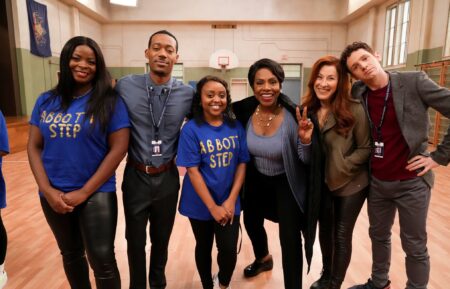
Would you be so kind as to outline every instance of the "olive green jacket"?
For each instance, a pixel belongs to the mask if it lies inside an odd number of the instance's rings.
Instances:
[[[359,100],[352,100],[350,109],[355,119],[355,124],[349,131],[347,137],[342,136],[335,130],[336,124],[336,118],[331,114],[321,131],[322,135],[325,155],[325,181],[330,191],[335,191],[349,184],[354,178],[368,169],[368,162],[371,151],[371,143],[369,123],[362,105]],[[366,178],[365,183],[360,185],[364,186],[368,185],[368,173]]]

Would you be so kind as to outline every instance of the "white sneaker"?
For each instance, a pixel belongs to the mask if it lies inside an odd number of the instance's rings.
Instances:
[[[218,274],[213,274],[213,282],[214,288],[221,289],[218,277]],[[226,289],[231,289],[231,286],[227,286],[229,287],[226,287]],[[0,288],[1,289],[1,286]]]
[[[4,288],[4,287],[7,282],[7,278],[8,280],[7,276],[6,271],[3,271],[3,273],[0,273],[0,289]]]

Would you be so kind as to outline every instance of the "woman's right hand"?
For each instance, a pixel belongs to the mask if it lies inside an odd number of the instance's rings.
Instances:
[[[307,109],[306,105],[303,109],[302,115],[300,112],[300,108],[297,106],[296,110],[296,114],[298,125],[298,135],[302,144],[310,144],[311,142],[313,130],[314,126],[312,122],[308,117],[307,119]]]
[[[47,201],[53,210],[57,213],[61,214],[65,214],[73,211],[75,207],[66,204],[62,198],[64,194],[63,192],[53,188],[51,190],[44,194]]]
[[[215,221],[219,223],[220,225],[225,226],[229,221],[229,215],[227,211],[224,207],[216,205],[215,205],[209,210]]]

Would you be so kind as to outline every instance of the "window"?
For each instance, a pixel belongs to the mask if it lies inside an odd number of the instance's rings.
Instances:
[[[450,57],[450,11],[449,9],[449,13],[447,26],[446,39],[444,47],[444,56],[449,57]]]
[[[386,18],[383,63],[384,66],[393,66],[406,63],[407,53],[407,39],[410,17],[410,0],[402,0],[387,9]]]
[[[300,97],[302,93],[302,64],[282,64],[283,69],[285,73],[285,79],[282,86],[282,92],[291,98],[294,103],[300,103]]]

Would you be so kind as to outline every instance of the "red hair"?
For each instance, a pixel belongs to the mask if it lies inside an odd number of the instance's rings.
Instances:
[[[307,93],[303,97],[303,101],[302,106],[306,106],[310,112],[315,113],[319,110],[321,104],[314,90],[314,85],[320,71],[323,66],[334,66],[337,72],[338,80],[336,91],[332,96],[330,101],[331,107],[331,111],[336,119],[336,125],[335,129],[337,133],[347,138],[348,131],[354,126],[355,120],[350,108],[351,103],[350,88],[350,81],[347,72],[341,68],[339,59],[333,56],[325,56],[320,58],[314,63],[308,85]]]

